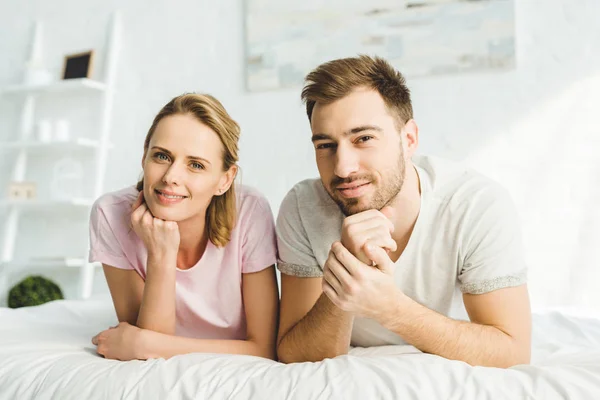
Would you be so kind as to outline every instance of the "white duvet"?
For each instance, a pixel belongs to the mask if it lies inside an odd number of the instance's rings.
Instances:
[[[534,314],[532,365],[514,367],[508,370],[478,367],[422,353],[409,346],[394,346],[366,349],[353,349],[350,355],[320,362],[287,365],[250,356],[229,356],[209,354],[191,354],[166,360],[119,362],[98,357],[90,340],[92,336],[115,322],[114,312],[109,301],[59,301],[36,307],[15,310],[0,308],[0,399],[78,399],[312,399],[542,399],[600,399],[600,318],[578,317],[565,312],[552,311]]]

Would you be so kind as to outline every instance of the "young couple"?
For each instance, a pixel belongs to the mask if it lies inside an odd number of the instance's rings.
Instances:
[[[143,179],[135,186],[102,196],[93,207],[90,226],[90,262],[101,262],[120,324],[93,337],[99,355],[118,360],[165,358],[192,352],[246,354],[289,362],[316,361],[348,353],[349,347],[408,343],[427,352],[477,365],[505,367],[529,362],[531,323],[525,265],[517,213],[508,194],[498,184],[458,164],[431,157],[416,156],[418,130],[413,114],[409,91],[401,74],[381,58],[363,56],[329,61],[308,74],[302,94],[310,123],[320,179],[305,180],[293,187],[282,202],[276,228],[268,201],[257,191],[233,183],[237,172],[239,127],[218,100],[208,95],[188,94],[173,98],[156,116],[144,141]],[[450,318],[451,309],[464,306],[470,321]],[[275,264],[281,273],[281,304],[276,279]]]

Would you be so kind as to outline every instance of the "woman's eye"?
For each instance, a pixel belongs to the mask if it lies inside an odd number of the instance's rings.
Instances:
[[[155,158],[162,161],[169,161],[169,157],[165,154],[160,152],[155,154]]]
[[[204,166],[202,164],[195,162],[191,164],[191,167],[194,169],[204,169]]]

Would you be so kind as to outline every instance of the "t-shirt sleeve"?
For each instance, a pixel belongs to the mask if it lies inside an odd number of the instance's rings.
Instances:
[[[293,188],[286,196],[281,204],[277,220],[277,241],[279,256],[277,265],[279,270],[284,274],[302,277],[321,277],[323,274],[314,254],[302,222],[299,209],[297,195]]]
[[[134,268],[125,256],[121,245],[115,233],[116,227],[111,225],[107,217],[106,212],[98,201],[93,206],[91,210],[89,231],[90,235],[90,243],[89,262],[98,262],[118,268],[130,270]]]
[[[260,271],[276,263],[277,255],[277,251],[275,233],[275,226],[272,211],[267,200],[263,197],[259,197],[252,207],[250,214],[245,223],[246,227],[242,247],[242,273],[251,273]]]
[[[459,272],[460,289],[463,293],[474,294],[482,294],[503,288],[519,286],[526,283],[527,270],[524,255],[520,223],[517,210],[508,192],[499,186],[488,187],[480,193],[476,194],[472,200],[472,208],[464,220],[467,231],[465,237],[465,254],[462,268]]]

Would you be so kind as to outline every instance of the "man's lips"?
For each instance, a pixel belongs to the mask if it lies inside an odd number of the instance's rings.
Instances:
[[[341,196],[345,198],[356,198],[361,196],[365,194],[368,189],[370,182],[366,182],[357,184],[358,183],[345,184],[337,186],[336,189]]]
[[[351,182],[353,183],[341,184],[336,186],[336,189],[340,190],[344,190],[353,189],[369,184],[371,182]]]

